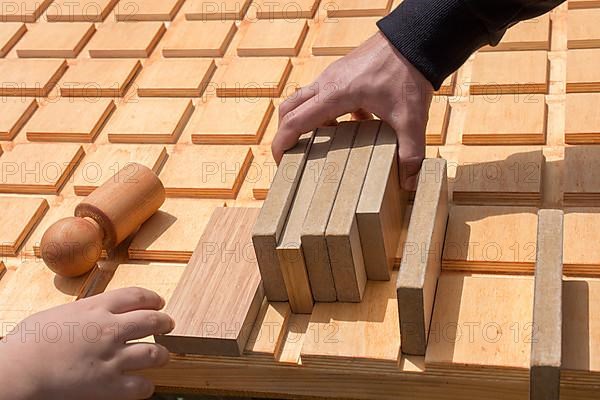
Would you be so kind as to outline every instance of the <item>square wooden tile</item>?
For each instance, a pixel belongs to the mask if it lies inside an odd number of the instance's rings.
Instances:
[[[378,31],[376,23],[379,18],[373,17],[357,18],[327,19],[317,28],[316,38],[312,47],[312,54],[320,56],[342,56],[347,54],[361,44]]]
[[[107,98],[103,98],[92,101],[81,98],[68,98],[64,97],[41,106],[28,123],[26,129],[28,140],[33,141],[64,142],[93,142],[115,108],[114,100]]]
[[[225,0],[218,2],[202,0],[188,0],[184,8],[185,16],[187,20],[200,20],[204,21],[209,20],[241,20],[245,15],[252,1],[253,0]]]
[[[565,142],[571,144],[600,144],[600,116],[597,110],[600,103],[600,93],[571,93],[566,95],[565,128]]]
[[[600,49],[578,49],[567,51],[567,78],[566,89],[567,93],[594,92],[600,91],[600,69],[596,67],[600,64]]]
[[[279,19],[275,20],[259,20],[250,24],[241,39],[237,49],[237,55],[242,56],[297,56],[308,32],[308,23],[304,20],[298,20]]]
[[[94,34],[96,30],[94,24],[78,22],[59,22],[53,23],[45,22],[41,22],[30,26],[28,32],[19,43],[16,48],[17,55],[22,58],[75,58],[80,52]]]
[[[184,197],[207,198],[235,199],[244,180],[249,167],[253,159],[253,154],[249,146],[189,145],[183,145],[174,149],[159,176],[164,185],[168,197]]]
[[[164,23],[160,22],[139,22],[135,23],[117,22],[106,22],[98,27],[98,31],[91,40],[88,47],[90,57],[95,58],[145,58],[149,57],[158,42],[162,37],[166,30]]]
[[[286,86],[287,86],[286,94],[293,95],[293,90],[307,86],[314,82],[327,67],[340,58],[337,56],[321,56],[319,57],[311,57],[307,59],[298,59],[294,60],[294,67]]]
[[[119,60],[81,59],[72,64],[67,72],[59,83],[60,91],[61,95],[67,97],[85,97],[91,99],[99,97],[123,97],[134,78],[142,68],[141,62],[135,59]]]
[[[50,202],[48,211],[44,215],[39,224],[35,227],[30,235],[26,240],[21,250],[21,254],[28,256],[33,256],[41,258],[40,246],[42,237],[48,228],[57,221],[63,218],[74,216],[75,207],[81,202],[82,198],[71,194],[66,194],[59,196],[55,196]]]
[[[600,209],[592,207],[565,208],[564,221],[564,243],[563,245],[565,274],[572,275],[571,271],[580,273],[586,270],[590,273],[597,270],[600,265],[600,247],[596,245],[597,239],[596,228],[600,222]]]
[[[568,10],[568,24],[567,45],[569,49],[573,49],[596,48],[600,47],[600,26],[598,22],[600,19],[600,9],[580,9],[576,10]]]
[[[0,193],[39,194],[57,194],[70,176],[85,153],[80,145],[72,144],[27,143],[15,145],[13,149],[4,153],[0,158],[0,167],[3,173],[0,179]]]
[[[206,103],[199,106],[185,129],[186,134],[191,134],[192,142],[196,144],[259,144],[274,111],[274,106],[272,100],[267,98],[252,99],[216,98],[210,98]]]
[[[216,65],[213,59],[162,59],[151,63],[147,63],[139,77],[135,83],[138,95],[144,97],[197,97],[201,96],[213,75],[216,69]]]
[[[160,145],[141,145],[125,144],[117,146],[108,144],[90,147],[85,157],[75,171],[73,180],[75,194],[79,196],[86,196],[105,182],[113,177],[120,169],[127,168],[132,163],[137,163],[145,166],[151,169],[158,175],[168,157],[167,152],[165,147]]]
[[[600,147],[596,146],[569,146],[565,148],[564,161],[564,176],[569,178],[564,181],[564,204],[567,206],[597,206],[600,199]]]
[[[178,11],[179,11],[185,0],[145,0],[141,2],[119,2],[115,11],[115,16],[118,21],[169,21],[173,20]]]
[[[36,21],[48,7],[52,2],[52,0],[19,0],[21,1],[9,2],[3,2],[0,8],[0,22],[27,22],[31,23]]]
[[[48,8],[46,12],[46,17],[48,21],[53,22],[103,22],[108,15],[112,10],[119,0],[79,0],[75,2],[71,0],[54,0]]]
[[[0,101],[0,140],[4,140],[11,141],[38,108],[38,104],[35,99],[27,98],[5,98]]]
[[[215,77],[215,82],[217,85],[217,96],[222,97],[278,97],[282,94],[287,80],[292,69],[292,65],[289,58],[237,58],[231,60],[228,64],[219,68]]]
[[[6,22],[0,24],[0,57],[4,57],[19,40],[27,31],[25,24],[17,22]]]
[[[256,17],[260,19],[266,19],[270,20],[275,19],[283,19],[292,20],[302,18],[311,19],[314,17],[319,5],[320,0],[288,0],[276,2],[268,0],[256,0],[251,4],[256,10]]]
[[[46,97],[69,66],[65,60],[45,60],[5,59],[0,64],[0,96],[17,96]]]
[[[225,53],[231,41],[237,30],[235,23],[230,21],[187,21],[171,26],[162,43],[163,47],[163,57],[222,57]]]
[[[541,16],[520,22],[508,29],[499,43],[495,46],[485,46],[479,51],[507,51],[530,50],[550,50],[551,23],[549,13]]]
[[[189,120],[194,109],[191,99],[181,99],[141,98],[124,103],[119,106],[105,128],[110,142],[115,143],[175,143]]]
[[[364,17],[379,16],[379,17],[387,15],[390,11],[392,0],[340,0],[334,3],[330,3],[326,5],[327,11],[327,16],[331,18],[348,17]]]
[[[433,97],[429,111],[429,117],[426,129],[426,143],[429,145],[443,145],[445,142],[450,113],[450,106],[447,97],[443,96],[435,96]]]
[[[0,255],[5,256],[17,256],[19,250],[25,240],[40,221],[48,209],[48,203],[44,198],[22,197],[0,197],[0,207],[3,211],[0,215]]]

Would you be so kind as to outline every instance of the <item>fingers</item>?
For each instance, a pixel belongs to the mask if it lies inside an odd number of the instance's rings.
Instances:
[[[425,156],[425,137],[424,128],[417,126],[404,125],[397,126],[391,125],[395,129],[398,140],[399,172],[400,170],[400,184],[404,190],[412,191],[416,190],[418,175]]]
[[[288,113],[293,110],[297,107],[317,94],[317,89],[319,86],[314,84],[312,85],[303,87],[298,90],[279,105],[279,123],[282,119]]]
[[[130,312],[125,314],[121,314],[118,321],[120,327],[118,337],[120,341],[126,342],[131,340],[140,339],[148,336],[165,334],[171,332],[174,328],[175,324],[172,318],[168,315],[162,312],[147,310],[139,310]]]
[[[122,371],[133,371],[151,368],[156,368],[161,367],[167,364],[169,360],[169,352],[164,346],[153,343],[135,343],[131,344],[128,344],[119,352],[118,359],[119,366]]]
[[[359,110],[352,112],[352,119],[356,121],[366,120],[370,120],[374,118],[372,113],[368,112],[367,111],[363,109],[359,109]]]
[[[128,399],[134,400],[151,398],[150,397],[154,394],[155,388],[154,384],[148,379],[140,376],[126,375],[119,377],[116,386],[120,389],[118,397],[120,399]]]
[[[156,292],[142,288],[136,287],[119,289],[95,296],[90,298],[106,307],[111,312],[115,314],[121,314],[136,310],[159,310],[164,307],[165,301]]]

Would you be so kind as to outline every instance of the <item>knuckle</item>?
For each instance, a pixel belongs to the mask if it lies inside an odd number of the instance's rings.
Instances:
[[[152,346],[147,349],[147,355],[148,359],[155,363],[159,361],[162,357],[160,349],[155,346]]]
[[[144,304],[148,301],[148,297],[147,292],[143,289],[138,287],[135,287],[131,288],[131,294],[137,304]]]

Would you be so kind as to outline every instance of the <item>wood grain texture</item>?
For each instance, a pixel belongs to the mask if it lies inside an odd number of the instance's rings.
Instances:
[[[24,23],[16,22],[6,22],[1,24],[0,25],[0,57],[4,57],[23,36],[27,31],[26,25]]]
[[[564,224],[564,274],[570,276],[597,276],[599,271],[600,261],[600,249],[593,244],[595,240],[595,227],[597,222],[600,221],[600,209],[589,207],[570,207],[565,209]]]
[[[41,23],[34,25],[29,28],[27,33],[17,45],[16,50],[17,55],[22,58],[76,58],[80,52],[97,30],[93,24],[80,22],[72,23],[56,22],[58,23]]]
[[[308,32],[309,27],[305,20],[276,19],[278,20],[260,20],[250,25],[243,35],[237,48],[237,55],[242,56],[297,56]]]
[[[202,0],[191,0],[186,2],[184,9],[186,19],[191,20],[200,20],[204,21],[209,20],[216,20],[220,21],[225,20],[241,20],[246,13],[252,1],[253,0],[225,0],[218,3]]]
[[[125,60],[113,60],[83,59],[73,63],[58,85],[60,88],[60,95],[67,97],[87,97],[91,98],[102,97],[123,97],[134,78],[142,68],[140,61],[135,59]]]
[[[49,22],[103,22],[119,0],[80,0],[76,2],[68,0],[54,0],[46,12],[46,17]]]
[[[0,232],[0,255],[5,256],[17,256],[21,246],[38,224],[45,214],[49,207],[47,202],[44,198],[22,197],[0,197],[0,206],[3,211],[0,217],[0,226],[5,227]]]
[[[594,22],[600,17],[600,9],[577,9],[568,11],[568,38],[567,47],[570,49],[578,49],[595,48],[600,47],[600,26]]]
[[[17,3],[8,3],[0,9],[0,22],[25,22],[32,23],[36,21],[48,7],[52,2],[52,0],[24,0]]]
[[[336,3],[331,3],[326,6],[327,10],[327,16],[330,18],[355,17],[367,17],[384,16],[388,14],[393,0],[377,0],[373,1],[359,0],[342,0]]]
[[[362,43],[378,30],[376,25],[377,17],[369,17],[367,18],[349,18],[326,20],[323,23],[318,29],[315,40],[312,46],[312,54],[316,56],[342,56],[347,54]]]
[[[118,3],[115,12],[116,21],[172,21],[183,4],[185,0],[144,0],[143,2],[135,3]]]
[[[176,60],[160,60],[150,64],[148,62],[139,77],[135,82],[137,89],[137,95],[144,97],[200,97],[209,83],[216,69],[215,60],[195,59],[180,59]]]
[[[263,146],[261,145],[254,149],[255,159],[247,177],[253,184],[252,190],[254,199],[259,200],[264,200],[266,199],[277,170],[277,165],[274,160],[270,146]]]
[[[284,343],[284,337],[287,332],[292,313],[288,302],[269,302],[265,300],[263,304],[247,342],[245,349],[245,354],[258,355],[266,356],[271,359],[279,357]]]
[[[47,96],[58,81],[68,68],[66,60],[27,60],[7,59],[0,62],[0,95],[4,96],[35,97],[43,97]]]
[[[256,16],[260,19],[285,19],[292,20],[300,18],[305,18],[309,19],[314,17],[319,6],[320,0],[287,0],[279,2],[274,2],[267,0],[256,0],[252,2],[252,6],[256,8]]]
[[[215,82],[218,84],[216,92],[218,97],[279,97],[282,93],[288,78],[292,69],[291,61],[287,58],[266,58],[244,58],[234,59],[228,64],[219,69],[215,77]]]
[[[130,24],[123,22],[106,22],[100,26],[88,46],[89,55],[93,58],[148,58],[167,29],[162,22],[139,22],[134,24]]]
[[[163,46],[162,52],[164,57],[222,57],[230,43],[237,30],[236,24],[232,22],[210,21],[205,22],[192,21],[181,23],[172,27],[165,36],[162,42]]]
[[[38,103],[35,99],[19,98],[5,98],[0,105],[0,140],[10,141],[18,134],[23,126],[31,117],[38,108]]]
[[[166,346],[170,351],[178,353],[240,356],[243,352],[248,338],[264,298],[264,292],[251,240],[251,231],[260,210],[249,208],[217,208],[209,222],[213,229],[202,236],[194,253],[165,309],[176,322],[176,327],[170,334],[155,337],[156,341]],[[198,285],[202,285],[204,289],[198,292]],[[190,304],[197,305],[190,309]]]
[[[484,46],[480,51],[506,51],[529,50],[550,50],[551,28],[551,23],[549,15],[547,14],[541,16],[523,21],[509,28],[499,43],[495,46]]]

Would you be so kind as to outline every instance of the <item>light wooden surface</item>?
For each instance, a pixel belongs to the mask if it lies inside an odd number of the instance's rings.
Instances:
[[[232,59],[231,63],[220,68],[215,76],[215,81],[218,85],[216,92],[219,97],[278,97],[283,92],[284,86],[292,69],[291,61],[287,58],[276,57],[274,58],[262,58],[248,58]]]
[[[48,202],[42,198],[36,198],[0,197],[0,206],[3,211],[0,220],[1,226],[9,226],[13,229],[3,231],[0,237],[0,254],[4,256],[16,256],[21,246],[34,229],[38,224],[48,209]]]
[[[443,145],[445,142],[449,120],[450,114],[450,103],[447,97],[443,96],[435,96],[433,97],[429,111],[429,117],[426,129],[426,143],[429,145]]]
[[[312,54],[318,56],[340,56],[345,55],[358,46],[377,31],[375,23],[379,18],[375,17],[368,18],[349,18],[325,20],[318,29],[316,38],[312,46]]]
[[[320,0],[287,0],[279,2],[272,2],[268,0],[256,0],[252,2],[252,6],[256,8],[256,16],[260,19],[286,19],[293,20],[299,18],[313,18],[319,6]]]
[[[138,3],[118,3],[115,12],[115,16],[118,21],[168,21],[172,20],[186,0],[148,0]]]
[[[214,3],[206,4],[206,0],[188,0],[184,8],[185,16],[188,20],[238,20],[242,19],[249,7],[252,1],[250,0],[225,0],[219,3]]]
[[[118,0],[83,0],[76,2],[72,2],[69,0],[54,0],[46,12],[46,18],[51,22],[63,21],[64,22],[103,22],[113,8],[117,4]]]
[[[149,57],[158,42],[162,37],[166,30],[165,25],[161,22],[141,22],[133,24],[122,22],[106,22],[98,30],[87,47],[91,58],[124,58],[131,57],[144,58]],[[124,38],[128,38],[128,40],[121,40]]]
[[[38,108],[38,104],[35,99],[17,98],[5,98],[3,103],[0,106],[0,140],[12,140],[19,132],[23,126],[31,117],[34,112]]]
[[[374,1],[356,0],[343,0],[335,4],[332,3],[327,9],[327,16],[332,18],[341,17],[360,17],[383,16],[387,15],[389,12],[392,4],[392,0],[378,0]]]
[[[99,97],[122,97],[135,76],[140,70],[143,67],[139,61],[134,59],[126,60],[97,60],[83,59],[72,65],[62,79],[58,84],[61,95],[69,97],[73,96],[94,98]]]
[[[160,60],[151,64],[146,64],[143,72],[135,82],[138,96],[157,97],[200,97],[204,91],[215,71],[216,67],[214,60],[182,59],[175,60]]]
[[[592,66],[600,61],[600,49],[578,49],[567,51],[567,78],[566,87],[567,93],[582,92],[597,92],[600,87],[600,72]]]
[[[600,46],[600,27],[595,23],[600,15],[600,10],[596,9],[590,9],[586,10],[580,9],[568,10],[568,18],[569,22],[568,27],[568,42],[567,44],[569,49],[595,48]]]
[[[27,31],[26,25],[24,23],[16,22],[6,22],[0,25],[0,57],[4,57],[11,49],[21,38]]]
[[[600,143],[600,119],[594,111],[594,105],[600,98],[600,93],[568,93],[566,97],[565,140],[568,144],[596,144]]]
[[[0,88],[0,95],[5,96],[21,96],[44,97],[48,95],[56,83],[68,68],[66,61],[62,60],[18,60],[8,59],[1,62],[0,67],[0,74],[2,81],[2,85]]]
[[[565,274],[570,275],[582,274],[583,275],[595,276],[597,271],[597,265],[600,265],[600,252],[597,246],[592,245],[594,234],[594,230],[595,222],[598,221],[600,209],[596,208],[586,208],[582,207],[574,208],[565,208],[564,227],[564,266]]]
[[[237,32],[237,27],[233,22],[227,23],[216,21],[201,22],[193,21],[180,23],[169,30],[162,43],[163,47],[163,57],[219,57],[223,56],[233,36]]]
[[[0,17],[3,22],[13,22],[17,21],[22,22],[32,22],[36,21],[52,2],[52,0],[26,0],[13,4],[7,7],[3,7],[0,13]]]
[[[550,41],[551,31],[550,26],[551,22],[548,14],[523,21],[509,28],[499,43],[495,46],[484,46],[481,51],[503,51],[526,50],[550,50]]]
[[[246,31],[241,39],[237,49],[238,56],[297,56],[308,32],[308,23],[304,20],[277,19],[275,20],[260,20],[252,24]]]
[[[94,24],[86,23],[70,23],[59,22],[55,23],[40,23],[31,27],[16,48],[17,55],[22,58],[75,58],[93,35],[96,30]]]

